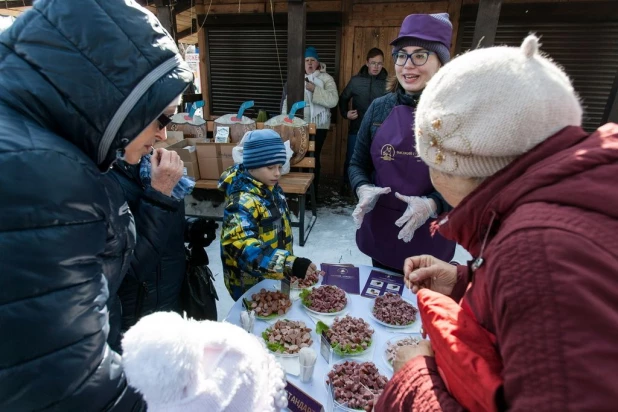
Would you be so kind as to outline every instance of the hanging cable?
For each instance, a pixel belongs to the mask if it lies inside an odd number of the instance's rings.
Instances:
[[[275,26],[274,15],[273,0],[270,0],[271,18],[273,29],[274,38],[276,47],[277,58],[280,75],[280,77],[282,88],[284,87],[284,83],[283,79],[281,63],[278,45],[276,29]]]

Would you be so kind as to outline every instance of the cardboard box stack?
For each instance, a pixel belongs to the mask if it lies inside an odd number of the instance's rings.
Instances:
[[[165,148],[168,150],[172,150],[177,152],[184,163],[184,175],[194,178],[196,180],[200,180],[200,174],[199,170],[197,153],[194,139],[185,139],[178,142]]]
[[[200,174],[201,179],[212,180],[218,180],[223,172],[228,168],[234,164],[232,153],[232,149],[237,145],[234,143],[215,143],[197,142],[196,146],[197,150],[197,157]]]

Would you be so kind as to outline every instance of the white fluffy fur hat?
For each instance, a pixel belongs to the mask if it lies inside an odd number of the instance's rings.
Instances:
[[[539,53],[539,39],[531,34],[525,39],[520,47],[494,47],[476,50],[463,54],[444,66],[429,82],[421,97],[417,108],[415,124],[416,146],[418,154],[429,167],[458,176],[471,177],[489,177],[505,167],[515,159],[567,126],[580,126],[582,122],[582,108],[570,81],[561,68]]]
[[[140,392],[147,403],[149,412],[165,411],[170,412],[208,412],[231,411],[246,412],[250,411],[261,412],[277,411],[287,406],[287,399],[285,374],[273,356],[269,354],[260,340],[235,325],[208,321],[199,322],[181,318],[178,314],[170,312],[158,312],[142,318],[134,327],[127,331],[122,341],[124,368],[129,384]]]

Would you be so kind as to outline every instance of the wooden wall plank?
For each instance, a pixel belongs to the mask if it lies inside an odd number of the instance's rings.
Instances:
[[[391,18],[404,16],[401,19],[410,14],[417,13],[436,13],[448,10],[449,1],[433,1],[431,2],[399,3],[361,4],[356,4],[353,6],[354,20],[360,20],[368,18],[372,18],[375,25],[380,25],[381,20],[385,18]],[[402,24],[400,20],[399,25]]]
[[[453,32],[451,48],[451,57],[455,56],[455,52],[457,44],[457,38],[459,31],[459,24],[463,0],[450,0],[449,3],[448,11],[450,18],[450,20],[453,25]]]
[[[206,59],[207,53],[207,47],[206,30],[201,28],[197,34],[198,42],[200,65],[199,64],[200,74],[200,89],[205,103],[204,118],[209,119],[212,113],[211,112],[212,102],[210,101],[210,97],[208,75],[208,63]]]

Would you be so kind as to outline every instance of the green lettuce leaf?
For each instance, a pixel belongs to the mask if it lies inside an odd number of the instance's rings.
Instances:
[[[316,332],[320,337],[322,333],[322,332],[327,331],[329,328],[330,327],[321,321],[318,321],[316,325]]]
[[[265,342],[268,349],[274,352],[282,353],[286,353],[286,348],[280,343],[274,342],[276,343],[272,343],[268,341],[268,334],[271,330],[270,328],[262,332],[262,336]]]

